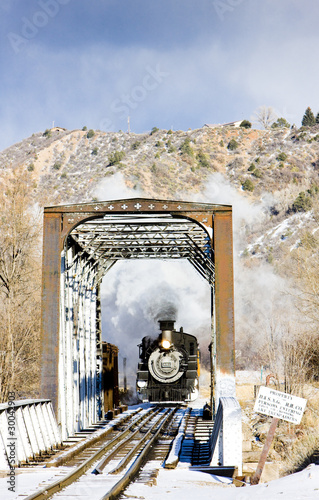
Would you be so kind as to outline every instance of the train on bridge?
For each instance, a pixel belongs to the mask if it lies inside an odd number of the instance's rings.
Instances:
[[[198,343],[196,337],[184,332],[182,327],[178,332],[174,328],[175,321],[169,320],[161,320],[159,323],[161,332],[155,339],[149,336],[144,337],[139,347],[139,359],[136,384],[138,397],[144,402],[187,402],[195,400],[199,392],[200,354]]]

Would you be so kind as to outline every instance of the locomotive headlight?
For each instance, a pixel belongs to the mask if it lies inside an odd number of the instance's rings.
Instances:
[[[171,346],[171,344],[169,340],[165,339],[163,340],[162,341],[162,347],[165,349],[169,349]]]
[[[146,388],[147,386],[147,381],[142,380],[138,380],[137,382],[137,386],[140,388]]]

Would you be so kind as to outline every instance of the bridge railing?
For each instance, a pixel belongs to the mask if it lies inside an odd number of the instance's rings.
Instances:
[[[44,454],[48,453],[62,444],[59,430],[52,407],[51,401],[46,399],[40,399],[36,400],[30,400],[10,401],[5,404],[0,404],[0,470],[6,470],[11,466],[18,466],[23,463],[27,463]]]
[[[220,397],[219,404],[215,419],[214,428],[210,440],[210,446],[211,466],[221,465],[222,466],[234,466],[238,468],[238,475],[242,475],[242,428],[241,409],[236,397]]]

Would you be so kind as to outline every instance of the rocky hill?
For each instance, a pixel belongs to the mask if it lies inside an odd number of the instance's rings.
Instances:
[[[41,206],[64,203],[86,202],[95,199],[103,199],[103,191],[114,174],[120,172],[133,193],[150,197],[180,199],[191,197],[200,201],[207,185],[215,179],[224,179],[236,194],[250,204],[252,212],[257,205],[262,211],[262,216],[252,226],[247,223],[240,251],[243,256],[261,257],[271,262],[293,249],[305,234],[315,234],[317,224],[310,209],[316,204],[319,187],[319,126],[288,129],[257,130],[226,126],[222,127],[204,127],[200,129],[184,131],[159,130],[155,128],[149,133],[135,134],[80,130],[69,131],[58,128],[37,133],[0,153],[1,176],[3,183],[13,169],[22,168],[28,171],[33,184],[33,197]],[[209,201],[223,203],[223,193],[214,201],[214,189]],[[112,198],[112,193],[108,191],[108,198]]]

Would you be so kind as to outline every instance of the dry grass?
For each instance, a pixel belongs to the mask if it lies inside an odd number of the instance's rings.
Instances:
[[[288,475],[288,474],[303,470],[307,466],[312,463],[319,464],[319,433],[318,429],[308,429],[306,433],[300,438],[296,440],[293,444],[290,449],[288,449],[283,462],[283,475]]]
[[[302,470],[310,464],[313,463],[319,464],[319,429],[318,425],[319,411],[319,389],[314,385],[306,385],[304,388],[304,396],[307,400],[307,406],[300,425],[296,426],[285,424],[291,435],[291,442],[284,448],[283,463],[283,475],[285,475]]]

